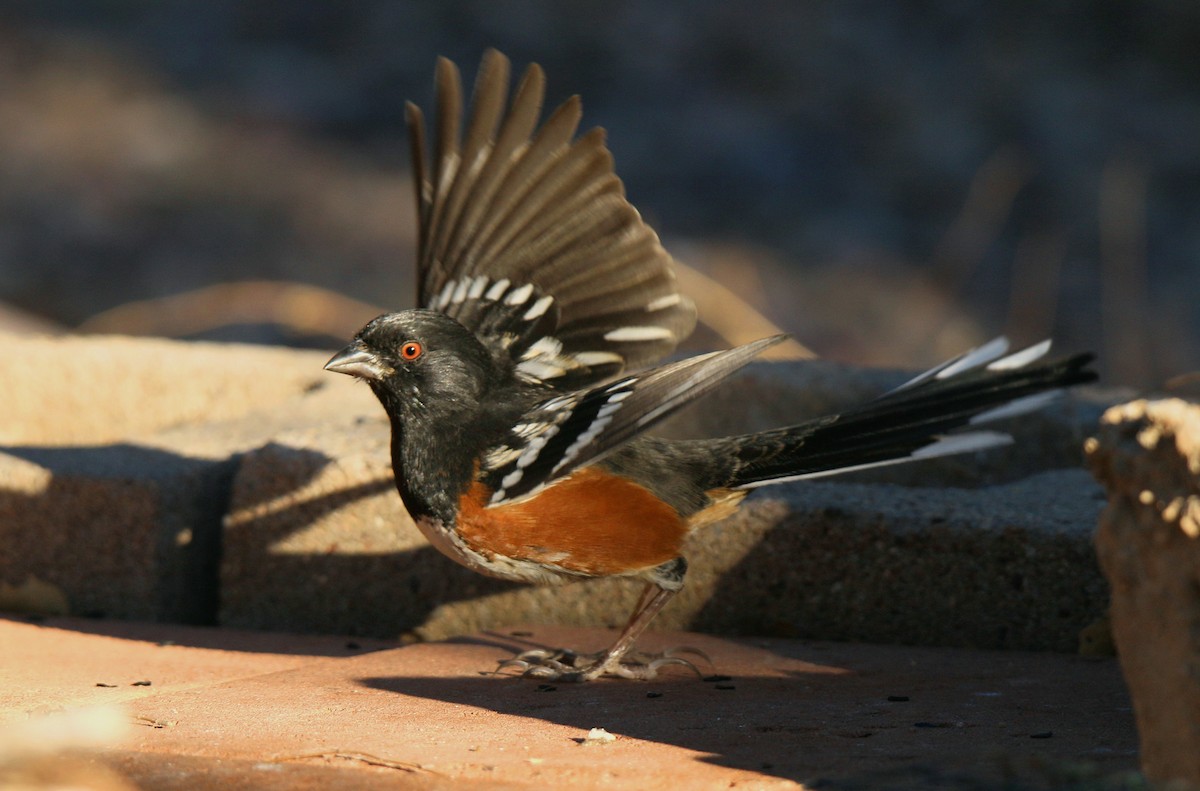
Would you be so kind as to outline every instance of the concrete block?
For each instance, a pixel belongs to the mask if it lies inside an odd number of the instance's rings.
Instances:
[[[16,586],[33,579],[55,587],[65,598],[72,613],[141,619],[198,622],[211,620],[216,530],[234,466],[227,460],[198,459],[164,449],[123,443],[92,447],[9,447],[0,452],[0,580]]]
[[[1165,788],[1200,788],[1200,521],[1200,404],[1174,399],[1155,401],[1137,400],[1106,411],[1097,438],[1088,444],[1090,466],[1109,494],[1096,537],[1096,549],[1112,590],[1112,629],[1124,674],[1130,690],[1140,736],[1142,768],[1148,780]]]
[[[319,406],[328,377],[321,370],[323,354],[230,344],[180,343],[153,339],[0,335],[0,402],[5,406],[0,426],[0,582],[15,588],[32,580],[49,585],[67,599],[71,613],[190,622],[210,622],[215,618],[220,530],[240,452],[260,445]],[[326,409],[338,412],[371,407],[369,392],[342,394]]]
[[[723,634],[761,634],[889,643],[1075,652],[1080,631],[1105,613],[1108,592],[1089,548],[1102,493],[1082,469],[1044,472],[1018,482],[970,490],[824,482],[785,485],[756,495],[736,516],[694,536],[689,599],[695,597],[691,628]]]
[[[4,409],[0,425],[0,447],[27,446],[98,446],[141,438],[172,428],[232,420],[252,412],[267,411],[327,382],[328,375],[321,370],[326,354],[240,344],[188,343],[158,339],[111,336],[33,336],[0,333],[0,402]]]

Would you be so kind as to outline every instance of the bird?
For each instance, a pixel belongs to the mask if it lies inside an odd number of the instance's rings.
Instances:
[[[467,111],[458,66],[441,57],[434,72],[436,110],[427,153],[425,118],[415,103],[406,104],[417,207],[417,306],[371,319],[324,367],[367,383],[389,417],[395,485],[405,508],[430,544],[465,567],[492,577],[536,584],[558,584],[606,576],[642,581],[642,596],[618,638],[604,651],[588,655],[548,650],[528,651],[501,664],[534,678],[585,682],[602,677],[653,678],[666,663],[691,663],[675,654],[647,658],[633,650],[636,641],[685,582],[684,542],[690,533],[732,514],[749,492],[760,486],[998,447],[1012,441],[1008,435],[979,426],[1042,408],[1069,387],[1096,379],[1087,352],[1048,361],[1049,340],[1014,352],[1001,337],[931,369],[875,399],[825,416],[753,434],[673,441],[646,433],[665,418],[713,389],[786,335],[769,337],[730,349],[661,363],[691,333],[697,310],[676,284],[673,259],[627,198],[600,128],[576,136],[582,112],[578,95],[567,99],[540,124],[546,77],[538,64],[528,65],[509,100],[510,61],[493,49],[482,57]]]

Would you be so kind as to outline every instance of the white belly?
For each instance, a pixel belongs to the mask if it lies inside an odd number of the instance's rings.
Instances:
[[[441,552],[462,565],[481,574],[501,579],[539,584],[561,584],[581,577],[555,566],[526,560],[506,558],[498,555],[486,556],[468,547],[454,531],[447,528],[441,520],[431,517],[422,517],[415,520],[418,528],[431,544]]]

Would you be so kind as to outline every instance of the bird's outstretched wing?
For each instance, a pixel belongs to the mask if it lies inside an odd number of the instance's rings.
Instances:
[[[418,304],[447,314],[474,331],[495,352],[508,354],[522,377],[568,391],[651,363],[669,353],[695,327],[695,306],[678,292],[669,254],[626,198],[600,128],[574,139],[581,113],[578,96],[567,100],[539,127],[545,79],[537,64],[528,67],[508,108],[509,61],[491,49],[483,56],[463,134],[462,88],[458,68],[441,58],[436,69],[436,108],[431,158],[426,155],[425,123],[421,110],[411,103],[407,107],[419,217]]]

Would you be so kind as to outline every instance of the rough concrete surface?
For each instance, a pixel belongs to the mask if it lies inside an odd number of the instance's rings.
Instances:
[[[1096,566],[1090,544],[1102,493],[1081,469],[1044,472],[1018,482],[971,490],[814,482],[766,491],[731,519],[693,537],[694,559],[689,579],[697,609],[686,621],[698,630],[724,634],[766,634],[908,644],[1066,651],[1078,650],[1080,631],[1105,613],[1108,591]]]
[[[684,668],[670,668],[655,682],[608,680],[583,685],[547,684],[486,673],[516,649],[542,645],[597,649],[613,638],[612,631],[525,627],[400,648],[334,638],[54,618],[40,624],[0,619],[0,666],[20,682],[0,687],[0,778],[49,754],[57,762],[70,757],[84,771],[104,766],[102,778],[154,789],[454,788],[821,789],[1041,789],[1092,780],[1096,787],[1121,788],[1136,764],[1133,718],[1115,661],[1049,654],[892,647],[776,639],[732,640],[697,634],[651,633],[645,648],[692,645],[709,654],[717,675],[703,681]],[[49,725],[59,733],[51,746],[42,737]]]
[[[322,421],[324,415],[343,413],[372,406],[368,393],[351,391],[324,402],[323,354],[232,344],[191,343],[112,337],[49,337],[0,335],[0,401],[5,407],[0,430],[0,581],[16,587],[32,580],[52,586],[67,599],[72,613],[191,622],[211,621],[215,613],[221,524],[240,454],[265,443],[288,426]]]
[[[240,344],[188,343],[158,339],[111,336],[48,336],[0,334],[0,403],[4,404],[4,420],[0,424],[0,443],[6,446],[83,446],[118,442],[178,426],[221,421],[283,405],[301,392],[320,386],[327,376],[320,368],[325,358],[319,353]]]
[[[1088,444],[1090,466],[1109,494],[1095,541],[1101,562],[1112,588],[1112,630],[1133,699],[1141,740],[1142,766],[1148,778],[1156,782],[1185,781],[1200,789],[1200,405],[1177,399],[1153,401],[1138,400],[1106,411],[1097,438]]]

